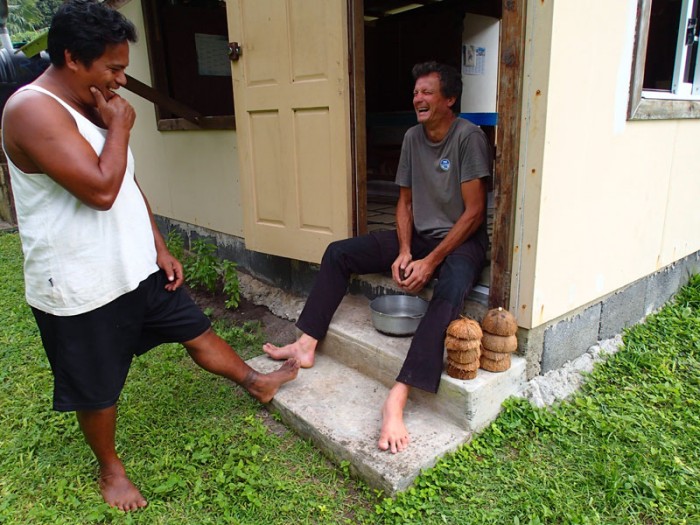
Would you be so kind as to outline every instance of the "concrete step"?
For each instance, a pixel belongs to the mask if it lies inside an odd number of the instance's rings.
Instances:
[[[375,330],[372,325],[369,300],[362,296],[348,295],[343,300],[334,317],[326,337],[319,346],[319,351],[359,371],[380,382],[387,387],[391,387],[402,365],[412,338],[387,336]],[[412,396],[446,419],[469,431],[480,431],[496,417],[504,400],[518,392],[524,387],[526,379],[524,358],[512,356],[511,368],[505,372],[495,373],[479,370],[477,378],[467,381],[454,379],[443,373],[437,394],[429,394],[416,389],[412,389]]]
[[[336,464],[348,463],[353,474],[360,477],[370,486],[384,491],[385,495],[392,495],[409,487],[420,471],[431,467],[445,454],[452,451],[469,440],[471,433],[442,418],[418,400],[409,400],[403,417],[411,436],[410,446],[403,452],[395,454],[377,449],[377,442],[381,425],[381,408],[389,390],[380,382],[324,354],[319,354],[313,368],[301,370],[296,381],[286,384],[272,400],[272,407],[279,412],[283,421],[303,437],[310,439]],[[271,371],[280,365],[264,356],[249,360],[250,365],[263,372]]]
[[[421,470],[431,467],[441,456],[468,441],[472,433],[482,429],[495,419],[504,400],[522,389],[525,384],[525,359],[513,355],[511,368],[501,374],[479,370],[476,378],[468,381],[458,380],[443,374],[437,395],[413,389],[405,413],[405,421],[412,440],[408,450],[396,455],[377,450],[377,441],[381,424],[381,407],[401,367],[410,343],[410,337],[390,337],[377,332],[372,325],[368,299],[363,296],[347,295],[344,299],[334,317],[327,335],[318,349],[314,368],[300,370],[297,380],[284,386],[278,393],[272,403],[285,422],[301,435],[310,439],[335,463],[348,462],[352,470],[370,485],[391,495],[408,487]],[[275,369],[280,364],[261,355],[248,363],[256,369],[265,372]]]

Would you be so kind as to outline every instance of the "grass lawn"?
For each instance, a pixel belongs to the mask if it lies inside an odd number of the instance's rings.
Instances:
[[[523,400],[510,400],[498,420],[470,443],[420,476],[412,488],[393,499],[385,499],[325,460],[312,445],[291,433],[261,406],[228,382],[199,370],[178,345],[163,345],[135,361],[121,400],[117,441],[127,470],[149,501],[149,508],[127,515],[104,506],[96,486],[96,464],[72,415],[51,411],[52,377],[31,312],[24,301],[19,240],[17,234],[0,234],[0,513],[0,524],[109,523],[179,524],[427,523],[482,524],[700,524],[700,278],[694,278],[673,303],[624,335],[624,348],[595,370],[581,393],[548,409],[536,409]],[[260,348],[261,337],[254,327],[218,326],[220,332],[247,358]]]

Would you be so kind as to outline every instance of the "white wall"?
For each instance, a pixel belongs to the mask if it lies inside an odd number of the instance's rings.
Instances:
[[[239,182],[239,165],[235,131],[179,131],[161,132],[157,130],[153,104],[123,89],[121,94],[132,103],[137,113],[137,118],[131,137],[130,144],[136,160],[137,178],[149,201],[154,213],[236,236],[243,237],[243,220]],[[140,41],[131,46],[128,73],[135,78],[151,86],[150,70],[148,64],[147,47],[140,0],[133,0],[119,10],[136,25]]]
[[[700,120],[630,121],[626,119],[636,18],[637,0],[542,1],[533,0],[528,3],[521,158],[516,207],[514,277],[512,284],[512,310],[517,311],[521,327],[534,327],[579,308],[700,249],[700,215],[694,207],[700,196],[700,172],[697,153],[700,136]]]
[[[484,56],[476,58],[475,66],[465,66],[463,52],[462,61],[462,75],[463,91],[461,101],[461,112],[476,113],[496,113],[498,81],[499,53],[500,21],[495,18],[468,13],[464,17],[462,41],[464,52],[464,45],[471,45],[476,48],[484,48]],[[469,74],[465,74],[468,70]]]

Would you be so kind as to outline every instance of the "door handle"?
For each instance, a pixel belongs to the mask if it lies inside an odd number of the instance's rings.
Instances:
[[[228,56],[231,61],[238,61],[242,54],[242,49],[238,42],[230,42],[228,45]]]

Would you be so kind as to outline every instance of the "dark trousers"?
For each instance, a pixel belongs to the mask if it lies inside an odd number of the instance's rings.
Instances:
[[[472,237],[448,255],[436,271],[437,282],[427,311],[416,331],[397,381],[431,392],[437,392],[443,365],[444,339],[447,326],[462,310],[465,297],[471,290],[479,275],[484,263],[488,239],[484,225]],[[398,238],[395,231],[381,231],[362,236],[334,242],[327,247],[322,260],[320,270],[308,299],[296,325],[301,331],[319,340],[325,337],[332,318],[346,292],[351,275],[385,272],[390,269],[399,252]],[[439,244],[440,240],[421,236],[414,232],[411,247],[413,260],[424,258]]]

